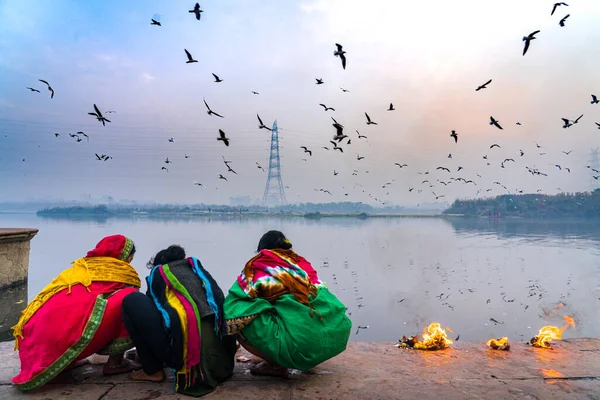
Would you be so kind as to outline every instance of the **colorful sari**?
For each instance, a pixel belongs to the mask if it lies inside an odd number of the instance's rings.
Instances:
[[[346,308],[328,289],[325,283],[320,281],[316,272],[308,261],[291,250],[261,250],[259,254],[247,262],[241,274],[230,289],[225,301],[225,314],[227,334],[232,335],[241,333],[250,344],[283,367],[307,370],[337,355],[345,350],[351,330],[351,321],[346,315]]]
[[[235,338],[223,337],[221,331],[223,320],[223,293],[212,277],[202,266],[197,258],[191,257],[183,260],[154,267],[147,278],[148,288],[148,295],[155,303],[162,316],[166,330],[172,334],[176,332],[181,335],[183,364],[179,370],[175,370],[174,391],[198,397],[213,392],[218,384],[231,376],[233,372],[236,347]],[[190,280],[199,279],[201,283],[200,289],[195,291],[191,289]]]
[[[73,362],[86,358],[95,353],[109,355],[120,354],[133,346],[122,321],[121,312],[121,302],[126,295],[138,290],[141,284],[138,274],[132,266],[125,261],[131,254],[134,242],[122,235],[113,235],[105,238],[83,258],[74,261],[72,267],[65,270],[37,295],[23,312],[19,322],[14,327],[15,349],[20,351],[21,372],[11,380],[23,391],[39,388],[55,377]]]

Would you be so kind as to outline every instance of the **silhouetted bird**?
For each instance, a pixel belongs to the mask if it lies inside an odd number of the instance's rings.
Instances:
[[[394,111],[395,109],[392,103],[391,102],[387,111]]]
[[[487,88],[487,84],[488,86],[492,81],[492,79],[491,79],[482,85],[479,86],[474,90],[478,91],[482,89],[483,89]]]
[[[335,52],[334,50],[334,56],[339,56],[341,60],[343,69],[347,68],[346,67],[346,58],[345,54],[346,52],[342,50],[342,45],[341,45],[337,43],[335,44],[337,48]]]
[[[154,19],[151,19],[151,25],[154,25],[161,26],[161,23],[158,21]]]
[[[555,3],[553,6],[551,14],[552,16],[556,10],[558,6],[567,6],[569,5],[563,2],[558,2],[560,3]]]
[[[265,125],[264,124],[259,115],[257,113],[257,117],[259,122],[259,129],[265,129],[271,131],[273,130]]]
[[[214,83],[215,82],[218,83],[223,81],[223,80],[219,78],[220,77],[215,74],[213,72],[212,74],[215,79]]]
[[[316,78],[316,84],[322,84],[324,83],[323,80],[324,79]]]
[[[559,25],[562,27],[566,26],[565,25],[565,21],[569,18],[570,14],[568,14],[559,21]]]
[[[531,33],[528,36],[524,36],[522,40],[525,41],[524,49],[523,52],[523,56],[525,55],[528,50],[531,41],[538,38],[535,37],[536,34],[540,32],[540,30],[538,30]]]
[[[452,132],[450,136],[451,137],[455,140],[455,142],[456,144],[458,140],[458,136],[456,132],[454,131],[456,130],[452,130]]]
[[[48,89],[51,93],[51,97],[52,99],[54,95],[54,91],[53,89],[47,81],[40,79],[39,80],[39,81],[46,84]]]
[[[26,89],[28,89],[33,92],[41,93],[40,90],[29,87],[26,87]]]
[[[219,141],[223,141],[223,142],[228,148],[229,144],[229,140],[226,136],[225,132],[223,130],[219,129],[219,137],[216,139]]]
[[[309,156],[312,156],[312,151],[310,150],[305,146],[301,146],[300,149],[301,147],[304,151],[304,152],[309,154]]]
[[[324,111],[326,111],[330,110],[335,111],[335,109],[330,107],[328,107],[324,104],[320,103],[319,105],[323,107],[324,109]]]
[[[192,55],[190,53],[187,49],[184,49],[185,52],[188,59],[189,60],[185,62],[188,63],[194,63],[198,62],[197,60],[193,59]]]
[[[600,102],[597,98],[597,96],[592,94],[591,96],[592,98],[591,104],[596,104],[600,103]]]
[[[200,9],[200,5],[197,2],[192,10],[189,10],[189,13],[194,13],[197,20],[200,20],[201,18],[201,13],[204,11]]]
[[[367,125],[377,125],[377,123],[373,122],[367,113],[365,111],[365,115],[367,119]]]
[[[491,117],[490,115],[490,123],[488,124],[496,126],[497,128],[502,130],[503,128],[500,126],[499,121],[495,120],[492,115]]]
[[[205,105],[207,109],[207,113],[210,115],[215,115],[215,116],[223,118],[223,116],[211,110],[211,109],[208,105],[205,99],[203,99]]]

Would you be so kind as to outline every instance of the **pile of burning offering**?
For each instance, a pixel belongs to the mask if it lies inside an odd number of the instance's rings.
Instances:
[[[495,339],[493,338],[491,339],[485,344],[495,350],[506,350],[506,351],[510,350],[510,346],[509,342],[508,337],[503,337],[499,339]]]
[[[551,348],[551,344],[552,340],[560,340],[564,331],[571,325],[575,328],[575,323],[574,319],[566,315],[562,317],[565,319],[566,323],[564,327],[560,328],[556,326],[545,326],[540,329],[538,334],[530,340],[530,344],[535,347],[546,348]]]
[[[446,336],[446,332],[441,327],[440,323],[433,322],[424,330],[423,337],[420,342],[418,336],[402,337],[396,347],[411,348],[422,350],[441,350],[449,347],[454,342]]]

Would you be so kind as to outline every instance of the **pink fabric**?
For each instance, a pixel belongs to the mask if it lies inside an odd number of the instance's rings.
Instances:
[[[194,309],[190,302],[180,293],[175,289],[165,275],[163,269],[159,268],[160,273],[167,286],[171,288],[178,299],[182,304],[185,310],[188,319],[187,334],[188,332],[187,345],[186,368],[189,369],[199,364],[200,364],[200,346],[201,338],[199,328],[199,324],[195,314]]]
[[[85,358],[102,350],[116,338],[129,337],[122,321],[121,309],[122,299],[128,294],[138,290],[134,288],[126,288],[126,284],[109,282],[92,282],[88,290],[82,285],[76,285],[71,288],[71,293],[67,295],[68,289],[59,292],[46,302],[32,317],[23,328],[24,338],[19,341],[19,355],[21,363],[21,372],[11,380],[18,385],[28,382],[46,369],[60,357],[81,338],[84,328],[91,314],[97,296],[121,290],[107,299],[107,306],[101,324],[92,340],[74,361]]]
[[[272,276],[265,269],[269,267],[273,268],[274,267],[295,268],[288,261],[275,254],[269,250],[261,250],[258,258],[251,263],[254,271],[253,283],[254,282],[263,277]],[[301,256],[296,254],[294,260],[290,260],[302,270],[307,273],[309,279],[311,284],[316,285],[322,284],[315,269],[312,267],[311,263]],[[243,271],[238,277],[238,283],[243,290],[246,290],[246,283],[244,279],[244,275]]]

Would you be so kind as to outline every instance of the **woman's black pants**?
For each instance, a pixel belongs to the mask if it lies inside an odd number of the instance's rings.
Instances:
[[[161,371],[165,365],[177,370],[181,368],[182,360],[182,352],[172,347],[170,335],[165,330],[162,317],[160,312],[151,298],[142,293],[137,292],[128,295],[123,299],[122,306],[122,312],[124,324],[137,350],[137,353],[145,373],[150,375]]]

